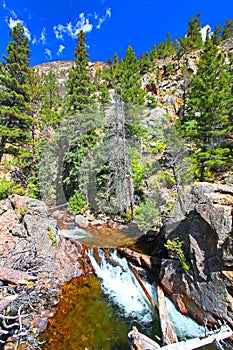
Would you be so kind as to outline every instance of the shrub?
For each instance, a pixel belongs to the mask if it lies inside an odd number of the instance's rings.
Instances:
[[[74,214],[78,214],[84,210],[88,208],[87,202],[86,201],[84,197],[81,192],[77,191],[75,191],[74,195],[70,197],[68,204],[69,210]]]
[[[177,237],[172,240],[167,239],[167,244],[165,244],[166,249],[167,247],[168,253],[170,258],[179,260],[181,263],[184,270],[188,271],[190,268],[187,263],[186,260],[184,253],[182,249],[183,241],[180,241],[178,237]]]
[[[154,226],[159,215],[159,210],[154,206],[156,205],[155,201],[149,198],[137,208],[135,212],[135,222],[139,228],[141,230],[146,232],[146,231],[150,229]]]
[[[1,199],[6,199],[11,192],[13,185],[13,183],[8,181],[4,178],[0,180],[0,199],[3,200]]]
[[[12,181],[9,181],[4,178],[0,179],[0,200],[6,199],[8,196],[9,195],[13,193],[20,195],[24,195],[25,194],[25,190],[24,187],[21,186]]]
[[[56,239],[56,238],[53,234],[52,228],[49,226],[47,227],[48,235],[49,239],[51,240],[52,246],[55,246],[57,242]]]

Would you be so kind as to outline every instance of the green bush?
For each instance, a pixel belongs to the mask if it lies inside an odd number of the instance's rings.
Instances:
[[[170,258],[179,260],[181,262],[183,270],[189,271],[190,268],[187,263],[186,260],[182,247],[183,243],[183,241],[180,241],[178,237],[177,237],[172,240],[167,239],[167,244],[165,244],[166,249],[167,247],[168,253]]]
[[[51,242],[52,246],[56,246],[57,240],[56,242],[56,238],[53,234],[52,228],[49,226],[47,227],[48,235],[48,236]]]
[[[140,204],[140,206],[136,209],[135,214],[135,222],[139,228],[141,230],[145,232],[152,228],[154,226],[159,215],[159,210],[154,206],[156,205],[155,201],[149,198],[144,201],[146,202]]]
[[[88,208],[87,202],[86,201],[84,197],[81,192],[77,191],[75,191],[74,195],[70,197],[68,204],[69,210],[74,214],[78,214],[84,210]]]
[[[133,182],[135,186],[139,186],[142,185],[146,177],[146,164],[142,162],[141,156],[139,152],[135,150],[132,151],[130,162],[131,160],[131,168],[132,172]]]
[[[12,181],[9,181],[4,178],[3,178],[1,179],[0,180],[0,200],[6,199],[10,194],[14,193],[19,195],[23,195],[25,194],[25,190],[24,187],[21,186]]]
[[[1,199],[6,199],[11,192],[13,186],[13,182],[10,182],[8,181],[4,178],[0,180],[0,199],[3,200]]]

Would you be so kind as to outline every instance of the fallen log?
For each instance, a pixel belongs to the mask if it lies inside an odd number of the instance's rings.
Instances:
[[[0,280],[5,281],[9,283],[16,284],[21,284],[26,285],[29,281],[33,281],[37,280],[37,277],[30,275],[26,272],[20,271],[21,270],[16,270],[11,268],[1,267],[0,270]]]
[[[162,336],[164,346],[165,345],[174,343],[178,342],[178,340],[174,326],[170,318],[167,310],[165,298],[164,293],[162,289],[158,284],[156,288],[158,301],[158,307],[155,303],[151,296],[148,292],[135,269],[132,264],[128,261],[128,265],[145,294],[150,303],[157,313],[159,317],[160,321]]]
[[[158,349],[161,347],[156,342],[145,335],[139,332],[136,327],[133,327],[133,330],[128,333],[128,342],[131,350],[145,350],[143,349],[149,350],[153,350]]]
[[[128,262],[128,265],[130,269],[134,275],[142,289],[143,289],[143,291],[148,299],[150,303],[157,313],[159,314],[159,311],[157,306],[152,298],[148,292],[140,278],[137,273],[136,270],[130,262]]]
[[[219,346],[220,341],[228,338],[232,336],[233,332],[229,326],[222,326],[221,328],[213,332],[209,332],[209,334],[205,335],[196,338],[185,340],[187,341],[182,341],[175,344],[172,344],[162,347],[162,349],[167,350],[193,350],[198,349],[203,346],[210,344],[218,344]]]
[[[161,259],[141,253],[134,251],[128,248],[118,247],[117,248],[117,249],[120,255],[126,257],[127,261],[131,261],[132,263],[149,271],[156,275],[160,269],[161,263]]]
[[[164,345],[171,344],[178,342],[178,340],[174,326],[171,320],[167,310],[166,302],[163,290],[158,284],[156,287],[158,302],[159,314],[162,336],[163,343]]]
[[[221,327],[217,330],[208,332],[207,333],[195,338],[182,341],[175,343],[166,345],[161,347],[161,350],[193,350],[198,349],[203,346],[210,344],[215,344],[219,346],[221,341],[230,337],[232,337],[233,333],[230,327],[226,325]],[[148,337],[141,333],[133,326],[133,330],[128,333],[128,341],[131,350],[145,350],[143,349],[151,350],[155,350],[160,348],[159,344],[158,344]]]

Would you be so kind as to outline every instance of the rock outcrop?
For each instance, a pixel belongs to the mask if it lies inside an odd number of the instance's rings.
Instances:
[[[65,282],[70,280],[83,274],[78,258],[82,256],[82,247],[79,242],[58,235],[56,220],[49,218],[47,206],[42,202],[38,200],[16,195],[12,195],[6,200],[0,201],[0,267],[1,271],[0,276],[0,294],[1,302],[0,306],[1,338],[12,342],[12,349],[22,343],[26,344],[30,344],[31,348],[37,348],[37,334],[46,328],[48,315],[53,308],[56,302],[56,298],[59,293],[59,286]],[[10,323],[18,324],[18,327],[14,326],[11,330]],[[7,319],[8,325],[8,329],[4,326]],[[6,349],[11,349],[9,342]],[[7,317],[4,320],[2,313]],[[27,313],[27,317],[23,316]]]
[[[233,257],[230,242],[232,242],[233,194],[233,187],[231,186],[206,183],[197,183],[192,186],[186,197],[186,206],[189,210],[188,214],[185,218],[181,219],[175,217],[165,226],[165,234],[166,238],[171,240],[177,237],[181,241],[183,241],[183,249],[187,262],[190,267],[190,271],[184,271],[178,261],[170,260],[163,260],[161,265],[160,278],[163,287],[171,296],[181,311],[186,312],[201,323],[206,321],[209,325],[213,325],[219,319],[225,321],[233,326],[233,307],[232,298],[229,287],[233,283],[224,274],[224,270],[232,267]]]
[[[135,261],[135,253],[132,254],[132,259],[142,266],[142,262],[148,261],[147,266],[156,276],[157,281],[176,304],[181,313],[190,316],[201,324],[207,323],[210,327],[218,324],[218,320],[226,322],[233,327],[233,283],[232,279],[233,263],[233,245],[232,241],[233,233],[233,187],[219,184],[197,183],[192,186],[186,194],[185,201],[188,213],[185,218],[179,209],[174,211],[160,233],[154,233],[154,239],[151,231],[139,240],[133,247],[140,247],[141,242],[144,250],[147,242],[147,253],[160,259],[160,265],[157,259],[156,266],[158,270],[156,274],[151,263],[153,259],[138,256]],[[181,260],[169,257],[169,252],[165,252],[161,247],[161,239],[165,242],[169,240],[177,239],[183,243],[182,248],[187,265],[185,269]],[[126,256],[130,257],[129,249]]]

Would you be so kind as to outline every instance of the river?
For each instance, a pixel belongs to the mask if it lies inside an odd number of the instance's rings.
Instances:
[[[93,274],[73,280],[62,287],[62,292],[55,316],[49,320],[49,328],[41,337],[47,341],[42,349],[47,350],[128,350],[127,333],[135,326],[142,332],[161,344],[161,337],[158,316],[148,301],[129,268],[126,260],[118,257],[115,249],[96,250],[88,249],[88,254],[96,274]],[[61,232],[61,234],[72,236],[84,243],[97,243],[99,236],[102,246],[116,246],[123,242],[129,241],[129,237],[123,233],[109,230],[104,233],[97,230],[92,232],[77,229],[73,231]],[[196,337],[204,332],[204,328],[200,326],[190,319],[180,314],[169,299],[166,299],[168,310],[177,332],[178,336],[182,339]],[[145,286],[156,302],[155,288],[144,272],[139,270]],[[206,350],[213,350],[217,347],[211,345],[199,349]]]

